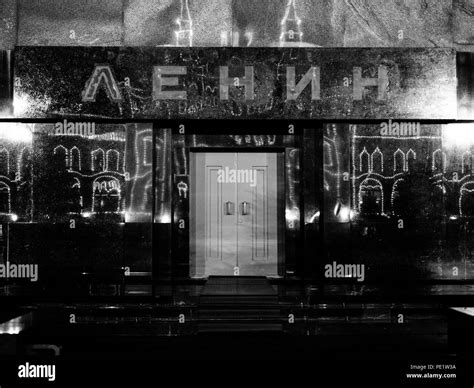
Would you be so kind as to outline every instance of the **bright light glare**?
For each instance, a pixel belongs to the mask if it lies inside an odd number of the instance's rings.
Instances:
[[[13,222],[19,221],[17,220],[19,219],[18,215],[14,214],[11,214],[10,217]]]
[[[311,218],[309,222],[310,223],[314,223],[314,222],[319,220],[320,216],[320,211],[318,210]]]
[[[15,142],[27,143],[32,142],[32,131],[27,125],[18,123],[0,123],[0,138],[10,141]]]
[[[469,147],[474,145],[474,124],[470,123],[459,123],[455,124],[450,124],[446,125],[443,129],[443,145],[449,147]]]
[[[162,214],[158,219],[158,223],[163,224],[167,224],[171,223],[171,218],[169,214]]]
[[[354,218],[355,214],[348,206],[344,206],[340,200],[336,203],[336,205],[334,209],[334,215],[339,218],[340,222],[348,222],[352,220]]]
[[[350,220],[351,215],[351,211],[349,207],[343,206],[342,206],[339,212],[339,217],[342,222],[349,222]]]
[[[285,215],[286,217],[287,222],[292,223],[299,220],[299,213],[298,209],[286,209]]]
[[[26,95],[22,94],[23,95],[17,95],[17,93],[14,97],[13,101],[14,115],[18,117],[19,116],[21,116],[27,112],[29,105],[28,97]]]
[[[351,209],[349,213],[350,219],[351,221],[355,220],[356,216],[357,218],[358,213],[356,211],[352,210]]]

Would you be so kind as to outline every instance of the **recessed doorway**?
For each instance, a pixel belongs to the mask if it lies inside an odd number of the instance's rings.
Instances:
[[[285,224],[284,217],[284,192],[281,188],[284,180],[283,153],[275,152],[215,152],[190,152],[190,173],[190,277],[199,278],[214,276],[258,276],[277,277],[279,258],[283,251],[282,247]]]

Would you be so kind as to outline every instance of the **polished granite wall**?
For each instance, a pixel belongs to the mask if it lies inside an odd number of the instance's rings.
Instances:
[[[0,113],[7,117],[61,120],[65,118],[91,120],[177,119],[296,118],[329,120],[322,130],[333,146],[341,147],[338,154],[346,172],[354,175],[349,125],[330,124],[330,120],[371,119],[473,119],[473,101],[474,1],[470,0],[361,1],[357,0],[310,1],[204,0],[78,1],[62,0],[0,0],[0,51],[0,64]],[[357,190],[342,183],[339,192],[327,190],[325,200],[323,180],[334,176],[334,171],[318,171],[328,151],[321,139],[313,137],[314,128],[306,128],[302,149],[306,156],[302,169],[304,176],[305,261],[295,266],[302,273],[320,274],[319,263],[351,260],[367,264],[379,280],[388,272],[395,278],[447,280],[471,280],[472,228],[468,221],[460,219],[459,209],[472,197],[469,174],[460,183],[451,176],[463,165],[455,160],[471,149],[469,139],[460,147],[448,147],[441,141],[439,147],[448,160],[444,194],[437,197],[431,194],[433,171],[421,169],[403,194],[410,199],[399,216],[411,212],[418,215],[401,232],[395,224],[397,218],[388,221],[355,219],[347,221],[326,218],[320,226],[315,217],[320,206],[325,205],[324,215],[332,215],[339,204],[356,208],[353,195]],[[38,190],[32,190],[43,168],[54,168],[43,153],[51,148],[38,149],[38,142],[30,144],[35,174],[20,173],[20,180],[10,175],[12,212],[23,222],[12,227],[11,258],[17,261],[38,261],[50,270],[54,281],[57,268],[65,272],[119,272],[128,267],[134,272],[150,271],[152,257],[158,257],[154,270],[170,280],[170,212],[171,174],[159,172],[155,198],[155,242],[151,236],[151,193],[146,171],[141,171],[136,186],[130,184],[125,175],[137,173],[133,168],[121,172],[124,198],[119,219],[78,217],[76,230],[70,228],[67,208],[77,202],[77,191],[71,193],[63,174],[49,175],[54,182],[43,181]],[[152,68],[159,64],[186,66],[190,71],[180,82],[189,88],[187,102],[157,102],[153,100]],[[321,66],[322,101],[312,101],[308,90],[304,91],[299,102],[285,102],[284,66],[293,64],[302,75],[313,62]],[[97,62],[110,64],[124,98],[120,103],[111,102],[104,90],[99,90],[95,101],[84,102],[80,95]],[[232,76],[242,76],[245,64],[255,66],[256,101],[244,101],[241,88],[231,89],[229,102],[219,100],[219,65],[230,65]],[[351,81],[353,66],[362,66],[364,77],[376,77],[379,64],[389,67],[388,99],[384,102],[377,101],[377,90],[367,88],[362,101],[353,102]],[[138,132],[145,136],[152,130],[134,123],[127,128],[127,143],[131,148]],[[20,172],[28,162],[28,153],[4,141],[14,160],[26,161],[17,168]],[[157,142],[162,156],[171,138],[162,131]],[[324,258],[313,256],[324,239],[328,244]],[[427,160],[435,150],[431,145],[416,151]],[[360,146],[373,149],[377,146],[392,148],[383,141],[372,141]],[[126,145],[123,158],[133,167],[135,150],[128,152]],[[383,188],[388,206],[393,187]],[[71,195],[71,201],[49,201],[53,198],[65,199],[64,189]],[[406,252],[407,242],[418,247],[416,251]],[[92,208],[86,200],[82,213],[90,213]],[[431,218],[431,211],[441,211],[443,217]],[[87,184],[86,178],[80,189],[90,195]],[[41,228],[31,228],[30,221],[41,222]],[[157,161],[166,170],[166,158]],[[333,190],[339,183],[327,181]],[[63,144],[71,152],[72,144]]]
[[[288,179],[287,189],[302,193],[287,205],[287,211],[301,211],[301,240],[287,240],[286,266],[294,274],[313,279],[324,272],[322,266],[333,262],[365,264],[368,271],[364,284],[381,282],[387,279],[472,281],[472,270],[474,198],[473,159],[474,151],[472,137],[465,124],[421,124],[421,135],[398,138],[380,136],[380,124],[357,124],[327,123],[322,126],[310,126],[284,138],[298,157],[286,160]],[[20,263],[40,263],[45,279],[59,267],[65,276],[83,273],[109,274],[122,272],[127,268],[132,272],[148,272],[159,269],[158,277],[168,279],[172,271],[178,270],[180,278],[187,278],[189,259],[186,247],[189,237],[178,225],[180,219],[190,219],[183,200],[177,193],[178,183],[187,178],[186,172],[180,172],[180,181],[173,180],[174,173],[187,170],[186,146],[266,149],[262,139],[272,140],[272,136],[213,135],[191,134],[186,137],[159,127],[155,128],[156,161],[154,174],[151,160],[152,128],[149,124],[98,125],[97,130],[102,139],[55,135],[52,124],[18,124],[12,131],[4,132],[0,142],[0,218],[2,225],[11,224],[10,261]],[[244,127],[256,131],[260,122],[248,121]],[[106,158],[117,151],[118,159]]]
[[[80,2],[69,0],[2,0],[0,10],[0,48],[10,49],[16,45],[109,46],[136,46],[189,45],[189,39],[178,39],[176,32],[185,30],[187,21],[192,21],[192,46],[272,47],[281,45],[282,22],[291,23],[293,0],[135,0],[84,0]],[[339,47],[454,47],[466,51],[472,51],[474,46],[473,13],[474,4],[472,0],[430,0],[390,1],[378,0],[367,2],[360,0],[298,0],[294,2],[295,15],[302,21],[295,32],[304,34],[298,40],[306,46]],[[287,7],[291,10],[285,19]]]
[[[376,119],[390,117],[401,119],[455,119],[457,115],[456,55],[454,49],[401,49],[319,49],[193,48],[66,48],[22,47],[15,50],[15,118],[67,117],[88,119],[201,119],[205,118],[220,119],[262,118],[275,119]],[[292,98],[293,88],[288,71],[294,68],[296,85],[304,75],[308,82],[316,83],[312,90],[310,84]],[[161,72],[170,67],[171,73],[162,77],[176,84],[160,86]],[[107,65],[105,76],[109,86],[100,78],[96,64]],[[91,97],[87,93],[96,82],[100,87]],[[226,67],[228,72],[225,78],[221,76],[222,67]]]

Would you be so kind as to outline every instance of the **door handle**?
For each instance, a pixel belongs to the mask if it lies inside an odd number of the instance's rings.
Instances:
[[[242,215],[245,216],[249,214],[249,203],[245,201],[246,202],[242,202]]]
[[[234,203],[230,201],[227,201],[225,204],[225,215],[234,215]]]

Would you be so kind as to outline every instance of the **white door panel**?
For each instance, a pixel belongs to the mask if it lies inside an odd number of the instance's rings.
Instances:
[[[193,218],[191,228],[191,277],[201,277],[214,275],[227,276],[277,276],[278,254],[277,153],[194,153],[192,159],[191,188],[192,186],[191,213]]]

